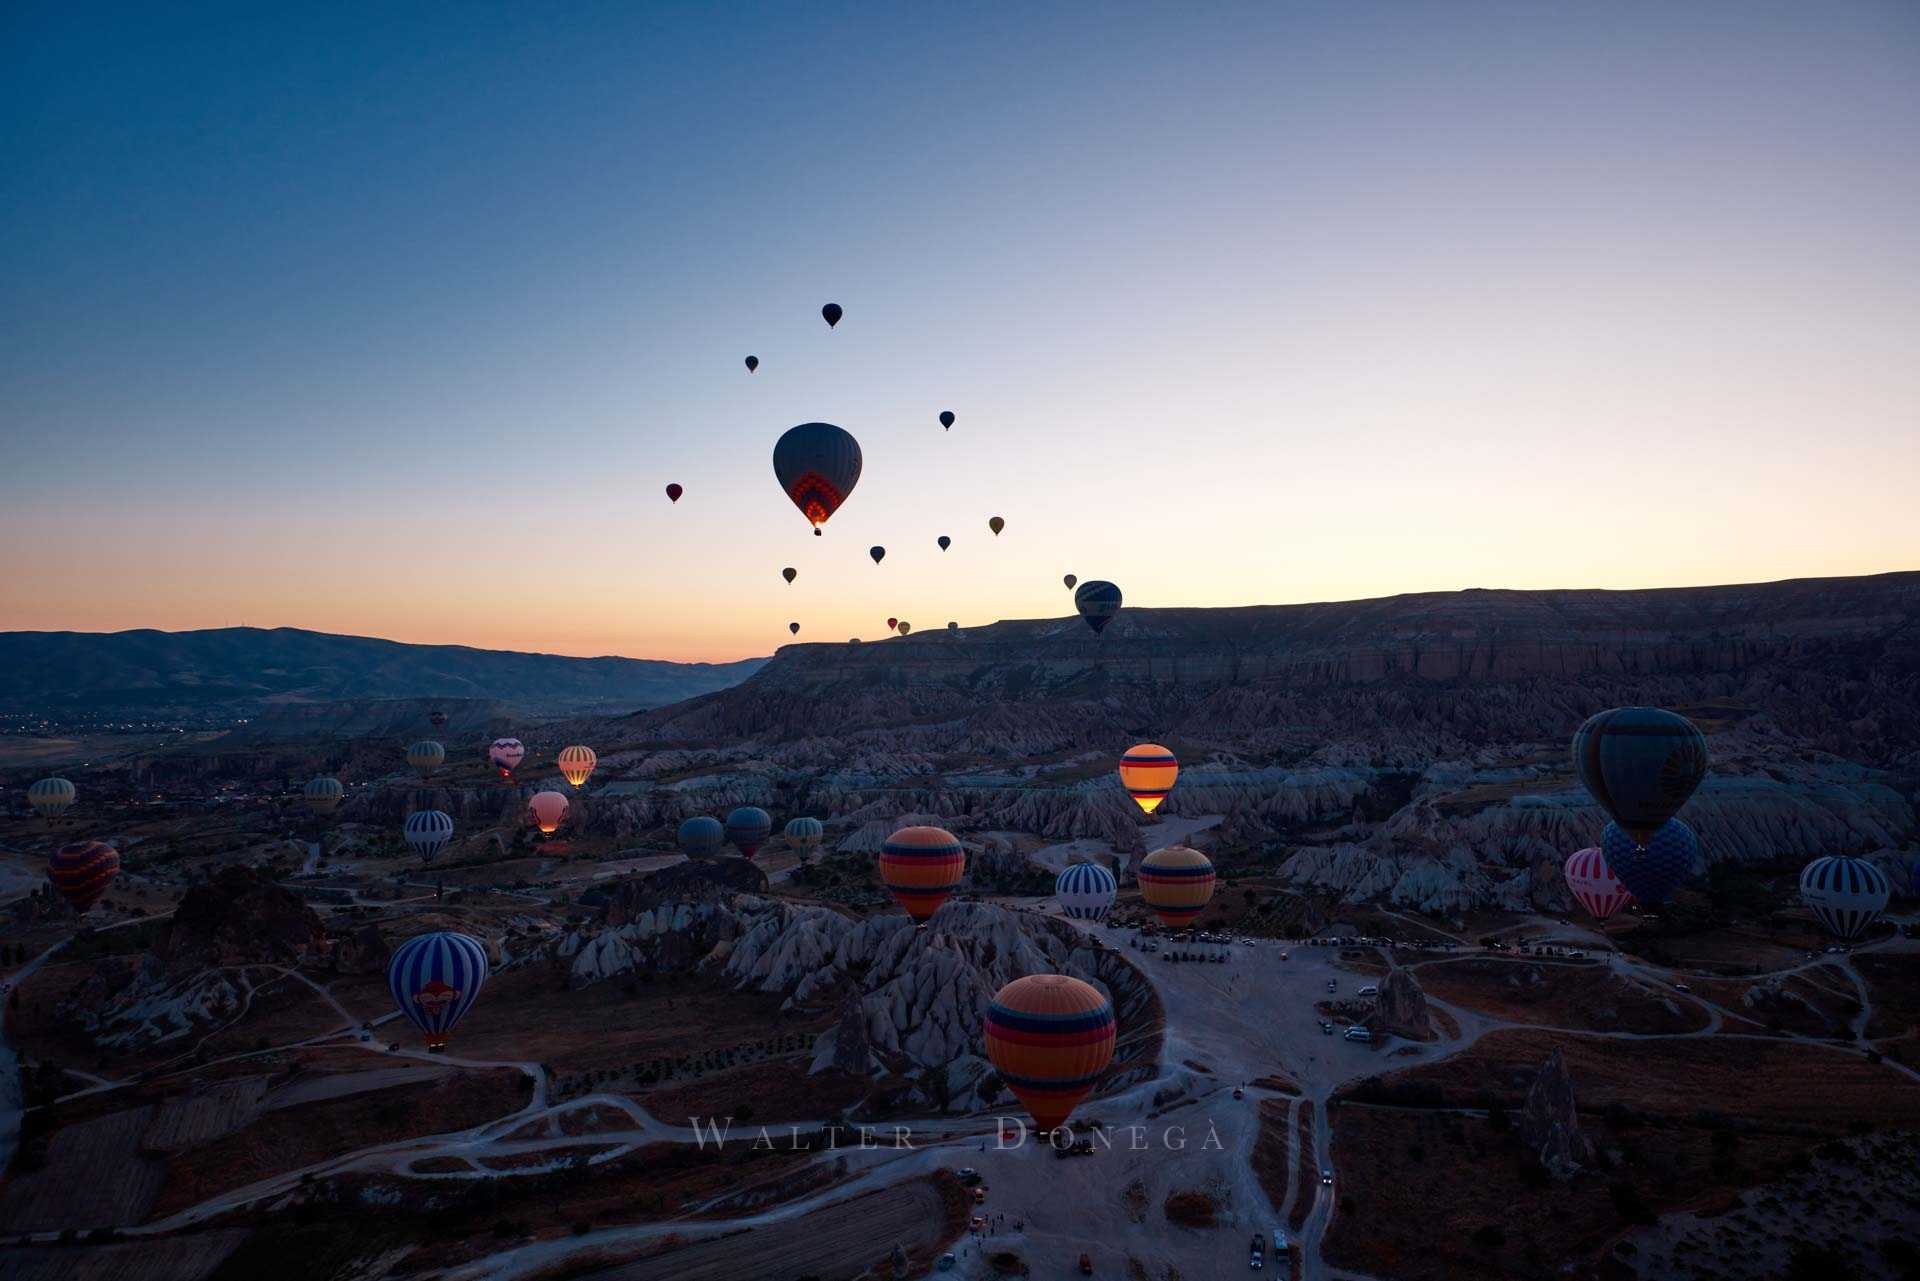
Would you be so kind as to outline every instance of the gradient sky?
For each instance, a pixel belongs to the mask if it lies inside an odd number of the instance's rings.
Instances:
[[[764,6],[517,5],[107,6],[9,4],[0,15],[0,483],[0,628],[295,626],[430,642],[692,660],[760,655],[787,641],[879,637],[890,614],[926,629],[1067,612],[1062,573],[1115,579],[1133,605],[1263,604],[1469,587],[1662,586],[1920,567],[1920,5],[1836,3],[1325,3],[1229,6]],[[818,540],[776,487],[768,451],[782,429],[818,417],[853,430],[867,455],[862,484]],[[835,332],[817,314],[828,299],[847,308]]]

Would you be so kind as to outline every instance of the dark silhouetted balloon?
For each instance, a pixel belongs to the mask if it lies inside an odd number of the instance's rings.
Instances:
[[[757,371],[760,362],[757,356],[748,355],[745,359],[745,363],[746,367],[750,373]]]
[[[843,315],[843,310],[839,304],[829,303],[822,306],[821,313],[830,328],[835,327]]]
[[[1101,580],[1096,580],[1080,585],[1074,596],[1076,609],[1087,623],[1098,635],[1122,607],[1122,593],[1114,583]]]
[[[709,816],[695,816],[684,820],[677,830],[677,840],[683,854],[690,858],[707,856],[718,850],[725,840],[725,831],[720,821]]]
[[[796,622],[790,622],[789,627],[790,633],[796,635],[800,629],[800,625]]]
[[[447,722],[448,718],[447,713],[443,710],[435,709],[430,712],[429,718],[430,724],[436,728],[443,727]]]
[[[890,617],[886,620],[889,631],[897,629],[898,623],[898,619],[895,617]]]
[[[955,415],[950,411],[942,411],[939,416],[939,420],[944,429],[950,429],[955,421]]]
[[[958,631],[958,626],[957,621],[950,621],[947,626],[949,631]]]
[[[62,846],[49,860],[47,874],[55,889],[77,914],[84,914],[103,897],[120,870],[120,855],[115,847],[99,840],[85,840]]]
[[[876,545],[870,548],[869,553],[872,559],[877,566],[884,558],[886,553],[884,547]]]
[[[943,552],[950,547],[951,541],[949,536],[942,535],[938,537],[937,541],[938,545]]]
[[[773,449],[773,464],[779,484],[794,504],[813,525],[815,534],[851,493],[860,478],[863,460],[860,446],[851,434],[832,424],[816,422],[797,425],[783,434]]]
[[[1585,722],[1573,737],[1572,754],[1578,776],[1594,799],[1637,845],[1645,845],[1659,828],[1683,806],[1706,775],[1708,757],[1705,737],[1689,720],[1670,711],[1652,707],[1621,707],[1598,713]]]
[[[684,491],[682,486],[677,483],[670,483],[665,487],[665,491],[671,502],[677,503]]]
[[[1603,831],[1600,847],[1606,866],[1639,904],[1649,908],[1661,905],[1692,875],[1699,856],[1698,839],[1685,823],[1673,818],[1658,828],[1644,846],[1639,846],[1619,824],[1610,822]]]
[[[1066,588],[1073,589],[1078,581],[1076,575],[1069,573],[1064,576],[1063,581]]]
[[[754,806],[741,806],[730,812],[726,818],[725,835],[745,857],[752,859],[771,833],[771,819],[765,810]]]
[[[992,516],[988,522],[990,530],[998,537],[1005,525],[1004,519],[998,516]]]
[[[787,567],[782,570],[782,577],[790,584],[797,578],[797,570],[792,567]]]

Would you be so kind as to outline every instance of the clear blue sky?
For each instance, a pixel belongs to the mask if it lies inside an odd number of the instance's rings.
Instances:
[[[1914,568],[1920,548],[1920,7],[1910,3],[1332,4],[935,8],[931,6],[345,5],[304,8],[8,5],[0,34],[0,410],[8,439],[0,527],[14,551],[0,594],[0,628],[287,625],[493,646],[694,659],[769,652],[799,620],[802,641],[881,635],[890,614],[928,628],[1065,612],[1061,573],[1118,580],[1132,604],[1244,604],[1472,586],[1638,586]],[[849,427],[867,449],[861,488],[817,540],[774,486],[767,451],[784,427],[819,417]],[[832,333],[817,316],[828,299],[848,310]]]

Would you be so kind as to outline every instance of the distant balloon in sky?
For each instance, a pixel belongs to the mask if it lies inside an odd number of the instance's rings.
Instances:
[[[1577,774],[1595,801],[1637,845],[1645,846],[1659,828],[1685,804],[1706,775],[1708,758],[1705,737],[1688,719],[1670,711],[1652,707],[1623,707],[1597,713],[1583,724],[1572,739],[1572,755]],[[1609,863],[1621,874],[1609,852]]]
[[[1110,999],[1090,983],[1060,974],[1030,974],[1004,985],[991,1000],[983,1026],[986,1054],[1008,1089],[1017,1097],[1042,1134],[1058,1129],[1093,1089],[1113,1058],[1118,1023]]]
[[[1215,881],[1214,865],[1203,853],[1185,846],[1175,845],[1151,852],[1139,865],[1137,877],[1144,899],[1164,926],[1183,929],[1196,918],[1212,897]]]
[[[435,708],[429,714],[429,720],[431,725],[436,728],[444,727],[448,719],[447,713],[443,709]]]
[[[597,765],[597,755],[592,748],[585,745],[573,745],[562,749],[557,759],[558,768],[569,784],[577,788],[583,785]]]
[[[665,487],[665,491],[671,502],[676,503],[682,495],[684,491],[682,486],[677,483],[670,483]]]
[[[955,421],[955,415],[950,411],[942,411],[939,416],[939,420],[944,429],[950,429]]]
[[[898,633],[902,636],[910,634],[912,627],[909,621],[901,620],[898,624],[897,629]]]
[[[436,932],[412,937],[395,950],[387,969],[390,991],[401,1013],[424,1033],[429,1052],[444,1052],[451,1030],[473,1005],[489,972],[486,947],[470,935],[454,932]]]
[[[800,624],[796,621],[789,623],[790,634],[797,634],[800,629]]]
[[[1066,588],[1070,589],[1074,588],[1078,580],[1076,575],[1069,573],[1064,576],[1063,581]]]
[[[887,626],[890,631],[897,629],[899,621],[896,617],[889,617],[887,620]]]
[[[114,846],[98,840],[86,840],[62,846],[49,860],[47,874],[54,888],[76,913],[84,914],[103,897],[120,870],[120,856]]]
[[[786,582],[790,584],[794,582],[797,576],[797,569],[793,567],[787,567],[782,569],[782,575]]]
[[[949,548],[951,544],[951,537],[944,535],[937,537],[937,544],[943,552]]]
[[[423,740],[408,747],[406,754],[407,763],[424,779],[428,777],[445,762],[445,750],[443,745],[437,741]]]
[[[853,436],[838,426],[817,421],[794,426],[782,435],[773,449],[773,466],[783,491],[813,526],[815,534],[848,497],[860,479],[863,460],[860,446]]]
[[[421,810],[408,816],[403,827],[403,836],[409,847],[425,861],[431,861],[443,851],[452,838],[455,828],[452,816],[437,810]]]
[[[934,826],[911,826],[894,833],[885,840],[878,860],[882,881],[918,926],[923,926],[960,884],[965,870],[964,848],[952,833]]]
[[[1001,533],[1005,525],[1004,519],[999,516],[994,516],[989,519],[989,527],[993,533],[997,536]]]
[[[1632,895],[1608,867],[1602,851],[1597,847],[1588,847],[1569,856],[1564,865],[1564,876],[1570,890],[1576,898],[1596,920],[1606,921],[1632,900]]]
[[[567,818],[570,807],[567,797],[558,792],[548,790],[536,793],[528,802],[527,812],[530,820],[542,834],[552,835]]]
[[[1082,618],[1096,634],[1100,633],[1119,611],[1122,603],[1122,593],[1115,584],[1102,580],[1096,580],[1080,585],[1075,594],[1075,605]]]
[[[843,315],[843,310],[839,304],[829,303],[822,306],[821,313],[830,328],[835,327]]]
[[[745,358],[745,366],[750,373],[755,372],[759,366],[760,362],[757,356],[750,355]]]
[[[1801,898],[1832,934],[1843,940],[1851,940],[1863,934],[1883,912],[1891,896],[1890,879],[1874,864],[1860,857],[1828,856],[1810,862],[1803,870],[1799,885]]]
[[[1117,772],[1124,787],[1143,813],[1152,814],[1162,804],[1178,777],[1178,760],[1171,750],[1157,743],[1142,743],[1129,748],[1120,759]]]
[[[949,631],[958,631],[958,625],[957,621],[950,621],[947,626]]]
[[[725,831],[719,820],[709,816],[694,816],[682,821],[677,830],[677,841],[682,852],[689,858],[704,857],[718,850],[725,840]]]
[[[68,780],[58,777],[49,777],[36,781],[28,790],[29,804],[40,817],[50,820],[61,815],[73,804],[77,794],[75,786]]]
[[[510,778],[514,769],[518,767],[525,757],[526,749],[518,738],[498,738],[491,743],[488,750],[488,759],[503,778]]]
[[[1639,904],[1649,909],[1661,905],[1692,875],[1699,856],[1698,842],[1692,830],[1681,820],[1671,819],[1661,826],[1644,846],[1639,846],[1618,823],[1610,822],[1603,831],[1600,847],[1608,868]]]
[[[877,566],[884,558],[886,554],[885,548],[881,546],[876,545],[869,548],[869,555]]]
[[[740,806],[731,811],[726,818],[725,835],[745,857],[752,859],[770,835],[772,828],[771,818],[764,809],[753,806]]]
[[[303,788],[303,799],[309,810],[318,815],[331,814],[343,800],[345,788],[337,779],[327,776],[320,776],[309,781]]]

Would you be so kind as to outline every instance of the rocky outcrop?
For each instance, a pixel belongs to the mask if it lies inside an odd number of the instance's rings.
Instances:
[[[316,933],[324,933],[319,916],[299,896],[245,867],[223,867],[212,879],[190,887],[154,943],[152,956],[169,971],[185,972],[208,966],[240,966],[256,964],[297,964]]]
[[[1520,1123],[1520,1138],[1549,1174],[1556,1179],[1570,1179],[1594,1159],[1592,1144],[1580,1130],[1573,1087],[1560,1052],[1555,1049],[1542,1066],[1529,1090]]]
[[[1366,1025],[1377,1034],[1385,1033],[1402,1039],[1425,1042],[1437,1039],[1438,1034],[1433,1027],[1424,992],[1409,970],[1396,969],[1389,972],[1381,981],[1375,1009],[1365,1021]]]

